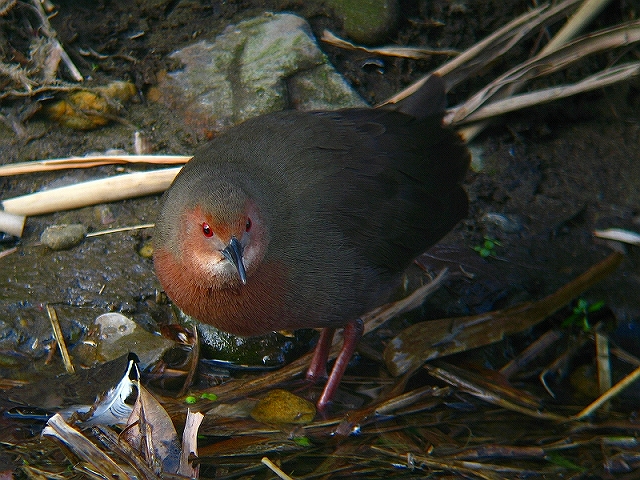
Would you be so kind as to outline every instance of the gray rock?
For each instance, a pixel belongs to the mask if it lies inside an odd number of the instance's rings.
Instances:
[[[184,68],[167,74],[159,85],[161,101],[184,114],[186,122],[202,131],[217,131],[257,115],[287,108],[310,109],[331,109],[367,105],[333,68],[319,48],[307,22],[301,17],[291,14],[266,14],[228,27],[212,42],[202,41],[175,52],[171,56],[183,64]]]
[[[130,352],[136,353],[140,361],[139,365],[141,369],[156,363],[168,349],[176,347],[176,343],[162,336],[153,334],[145,330],[131,319],[117,312],[109,312],[96,317],[94,324],[98,328],[91,339],[92,343],[96,345],[97,357],[107,361],[117,358]]]

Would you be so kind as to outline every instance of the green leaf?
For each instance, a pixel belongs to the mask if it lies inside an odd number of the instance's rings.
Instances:
[[[313,445],[312,444],[308,437],[294,437],[293,441],[298,445],[304,447],[310,447]]]
[[[570,460],[562,456],[556,452],[549,452],[545,457],[548,461],[559,466],[572,470],[579,471],[585,471],[586,469],[576,464]]]

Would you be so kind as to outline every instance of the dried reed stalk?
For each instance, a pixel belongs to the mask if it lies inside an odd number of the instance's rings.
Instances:
[[[167,189],[182,167],[127,174],[96,180],[8,199],[0,202],[5,212],[21,215],[37,215],[78,208],[90,205],[121,200],[134,197],[160,193]]]

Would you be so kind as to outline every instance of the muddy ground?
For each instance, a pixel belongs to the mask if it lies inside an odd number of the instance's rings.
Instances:
[[[480,172],[469,172],[466,183],[471,203],[469,216],[442,242],[451,248],[450,259],[477,264],[485,273],[475,280],[457,278],[422,309],[425,317],[472,313],[544,296],[606,256],[610,249],[591,235],[595,228],[640,228],[640,160],[639,85],[627,84],[511,115],[495,123],[474,142],[485,166]],[[185,126],[171,111],[145,97],[163,71],[173,68],[166,55],[196,40],[212,38],[233,21],[268,10],[290,10],[307,16],[317,36],[326,27],[341,36],[341,21],[327,8],[296,1],[163,1],[157,0],[80,2],[68,0],[57,2],[58,13],[51,22],[79,69],[96,84],[125,79],[134,82],[142,95],[120,113],[123,120],[94,131],[81,132],[62,127],[36,115],[25,122],[25,135],[20,137],[0,123],[0,164],[121,149],[131,151],[134,128],[142,132],[155,153],[190,154],[206,140]],[[158,286],[150,259],[140,256],[139,249],[152,238],[152,230],[91,238],[72,250],[53,252],[35,244],[44,227],[51,224],[82,222],[92,230],[154,222],[158,196],[30,218],[17,253],[0,259],[1,296],[0,343],[7,365],[14,365],[13,358],[42,359],[51,344],[50,326],[42,305],[55,303],[64,327],[79,339],[88,321],[108,310],[122,311],[150,328],[167,319],[168,307],[154,303]],[[429,2],[403,1],[401,19],[386,43],[424,45],[463,50],[532,6],[528,1],[436,0]],[[373,57],[324,47],[330,59],[368,102],[378,103],[441,64],[442,58],[421,61],[384,59],[381,65],[367,61]],[[590,301],[604,300],[614,315],[624,339],[632,342],[631,353],[640,354],[640,336],[637,325],[640,314],[638,254],[631,248],[621,270],[584,296]],[[0,178],[3,199],[50,187],[121,172],[120,167],[103,167],[92,170]],[[537,39],[530,40],[499,65],[488,67],[485,77],[470,80],[450,94],[450,105],[459,102],[498,72],[524,58]],[[638,5],[630,2],[613,2],[596,22],[603,26],[634,18]],[[580,66],[553,81],[572,79],[617,59],[612,55]],[[488,259],[481,260],[473,249],[487,237],[500,241]],[[18,114],[28,107],[28,101],[0,104],[4,115]],[[488,212],[508,221],[506,226],[487,219]],[[80,55],[80,50],[100,52],[100,58]],[[15,368],[8,368],[3,374],[17,376]]]

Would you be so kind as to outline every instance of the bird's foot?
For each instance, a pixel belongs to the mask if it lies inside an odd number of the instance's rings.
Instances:
[[[333,338],[335,332],[335,328],[324,328],[321,333],[314,351],[314,355],[313,356],[306,374],[306,380],[314,384],[321,379],[327,378],[327,361]]]

